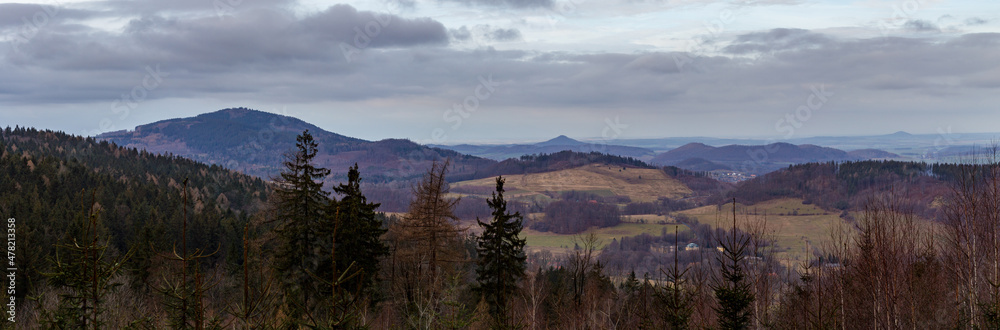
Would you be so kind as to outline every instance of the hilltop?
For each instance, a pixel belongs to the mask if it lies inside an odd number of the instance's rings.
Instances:
[[[331,169],[332,173],[327,182],[335,182],[344,178],[348,168],[356,162],[369,182],[407,180],[419,177],[432,161],[450,158],[455,167],[450,174],[457,177],[470,176],[478,171],[493,165],[495,161],[460,154],[453,151],[426,147],[408,140],[390,139],[371,141],[336,134],[296,118],[243,108],[231,108],[187,118],[170,119],[139,126],[135,130],[111,132],[96,136],[101,140],[106,140],[126,147],[142,149],[155,153],[168,153],[211,164],[218,164],[224,167],[265,178],[273,177],[281,171],[285,153],[293,149],[297,135],[308,129],[320,146],[320,154],[317,158],[318,166]]]
[[[506,175],[506,186],[510,198],[517,200],[548,200],[561,193],[575,191],[589,193],[603,197],[624,196],[635,202],[651,202],[661,197],[676,199],[690,196],[694,192],[681,182],[669,176],[663,170],[651,168],[627,167],[596,163],[567,169],[535,173]],[[452,184],[452,193],[485,197],[489,195],[495,183],[492,178],[456,182]]]
[[[837,149],[809,144],[797,145],[786,143],[775,143],[764,145],[730,145],[715,147],[700,143],[690,143],[660,154],[653,158],[650,162],[659,165],[676,166],[692,170],[733,169],[758,174],[766,173],[795,164],[817,162],[862,160],[876,158],[898,158],[898,155],[879,150],[867,149],[849,152]]]
[[[55,253],[54,242],[62,242],[74,230],[79,230],[86,206],[93,202],[102,235],[109,237],[108,244],[111,253],[123,253],[136,246],[139,250],[127,265],[133,282],[141,284],[148,279],[155,251],[170,251],[181,236],[182,220],[186,218],[188,227],[194,234],[187,236],[191,247],[218,249],[218,253],[212,255],[204,261],[224,263],[227,257],[236,255],[243,229],[249,218],[264,209],[270,191],[263,180],[219,167],[202,164],[185,158],[157,155],[104,142],[58,132],[8,128],[0,132],[0,168],[5,172],[0,177],[0,211],[7,217],[17,219],[19,253],[16,258],[19,266],[18,288],[32,290],[47,280],[41,273],[46,272]],[[187,214],[182,204],[186,183]]]
[[[429,145],[433,147],[451,150],[462,153],[501,161],[508,159],[520,157],[524,155],[556,153],[562,151],[570,151],[584,153],[598,152],[605,154],[648,160],[654,156],[654,152],[647,148],[601,143],[589,143],[569,138],[563,134],[555,138],[546,141],[530,144],[473,145],[469,144],[455,145]]]

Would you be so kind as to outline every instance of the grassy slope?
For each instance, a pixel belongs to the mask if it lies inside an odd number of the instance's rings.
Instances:
[[[662,230],[666,228],[667,232],[672,233],[677,226],[680,231],[689,230],[685,225],[669,224],[664,225],[658,224],[651,224],[623,223],[613,227],[594,229],[593,232],[597,235],[600,240],[598,249],[602,248],[613,239],[635,236],[645,233],[652,235],[660,235]],[[524,229],[521,236],[527,239],[527,248],[532,251],[548,250],[556,254],[565,253],[571,251],[574,246],[574,237],[578,236],[581,238],[589,234],[589,232],[576,235],[563,235],[546,232],[540,232],[529,229]]]
[[[805,251],[807,246],[820,247],[830,241],[830,230],[834,224],[842,221],[837,213],[828,212],[812,205],[802,204],[802,199],[792,199],[788,198],[768,201],[749,206],[737,204],[737,218],[739,223],[746,220],[745,212],[755,213],[761,216],[766,213],[767,225],[768,230],[774,235],[778,249],[777,258],[793,264],[806,260],[810,254]],[[713,226],[730,227],[732,222],[732,205],[725,205],[721,209],[716,206],[707,206],[679,212],[697,218],[701,223]],[[794,210],[798,215],[792,215]]]
[[[693,192],[680,182],[668,176],[658,169],[647,169],[629,168],[624,170],[620,167],[594,164],[576,168],[551,172],[506,176],[507,197],[511,199],[545,198],[543,192],[584,191],[603,196],[617,195],[630,197],[634,202],[642,202],[655,201],[658,197],[681,198],[689,195]],[[464,186],[492,188],[495,184],[494,178],[458,182],[451,185],[453,189]]]

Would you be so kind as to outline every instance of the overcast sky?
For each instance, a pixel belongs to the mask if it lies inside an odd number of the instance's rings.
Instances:
[[[0,4],[0,126],[25,125],[87,135],[232,107],[246,107],[294,116],[334,132],[366,139],[407,138],[424,143],[444,143],[543,140],[562,134],[577,138],[634,138],[690,136],[793,138],[823,135],[864,135],[906,132],[1000,132],[1000,1],[868,0],[364,0],[342,3],[318,0],[273,0],[63,1]]]

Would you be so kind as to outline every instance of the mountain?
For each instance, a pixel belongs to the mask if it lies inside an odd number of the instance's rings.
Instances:
[[[265,178],[274,177],[283,169],[282,163],[287,152],[294,151],[296,136],[308,129],[319,145],[320,152],[316,159],[318,166],[330,169],[333,174],[326,180],[331,183],[343,181],[349,167],[357,163],[367,182],[376,182],[413,179],[421,176],[432,161],[450,158],[454,167],[449,174],[461,178],[474,176],[477,171],[495,165],[495,161],[460,154],[454,151],[426,147],[407,140],[395,139],[371,141],[345,136],[330,132],[296,118],[243,108],[231,108],[187,118],[171,119],[140,126],[131,131],[120,131],[101,134],[95,138],[131,148],[143,149],[155,153],[168,153],[211,164],[215,164]]]
[[[951,193],[958,173],[970,168],[966,165],[944,164],[930,164],[919,162],[909,162],[886,160],[864,160],[839,163],[810,163],[793,165],[740,183],[728,196],[747,204],[753,204],[765,201],[784,198],[802,198],[806,204],[813,204],[827,210],[860,211],[872,197],[894,192],[907,203],[905,208],[926,219],[940,219],[942,202]]]
[[[9,127],[0,131],[0,210],[5,218],[16,218],[18,245],[18,292],[28,292],[51,278],[42,275],[51,271],[50,265],[56,256],[54,243],[71,244],[68,239],[81,230],[86,210],[93,210],[110,254],[125,253],[131,246],[138,249],[125,267],[135,283],[143,283],[150,278],[155,251],[176,251],[185,218],[190,231],[186,240],[193,248],[218,250],[205,258],[204,262],[214,263],[229,260],[235,263],[245,225],[253,215],[265,208],[270,189],[263,180],[219,167],[202,164],[185,158],[166,156],[120,147],[109,143],[58,132]],[[181,207],[185,196],[188,202],[188,208]]]
[[[607,144],[582,142],[568,137],[563,134],[555,138],[542,142],[531,144],[476,145],[465,144],[459,145],[429,145],[433,147],[451,150],[462,153],[497,160],[504,160],[512,158],[517,158],[524,155],[551,154],[563,151],[571,151],[583,153],[597,152],[605,154],[648,160],[654,156],[654,152],[646,148]]]
[[[695,158],[688,158],[673,165],[674,166],[694,171],[703,171],[726,170],[733,170],[728,166],[713,162],[703,158],[693,157]]]
[[[901,157],[900,155],[893,153],[881,150],[875,149],[860,149],[858,150],[853,150],[847,152],[849,156],[855,159],[897,159]]]
[[[817,162],[840,161],[899,157],[897,155],[879,150],[866,149],[849,152],[837,149],[808,144],[800,145],[795,145],[787,143],[776,143],[765,145],[730,145],[719,147],[715,147],[700,143],[690,143],[658,155],[651,160],[653,164],[673,166],[693,170],[704,170],[708,168],[720,169],[726,167],[757,174],[765,173],[794,164]]]
[[[564,135],[560,135],[560,136],[544,142],[536,143],[535,146],[573,146],[582,145],[586,144],[586,143],[575,140]]]

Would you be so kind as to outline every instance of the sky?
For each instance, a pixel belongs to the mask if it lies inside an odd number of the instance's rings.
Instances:
[[[83,135],[126,129],[163,119],[193,116],[226,108],[243,107],[298,117],[332,132],[365,139],[406,138],[422,143],[444,144],[542,141],[562,134],[581,139],[623,139],[694,136],[790,139],[813,136],[873,135],[900,132],[1000,132],[1000,1],[885,0],[371,0],[344,2],[317,0],[120,0],[76,1],[64,0],[27,3],[0,3],[0,126],[32,126]]]

